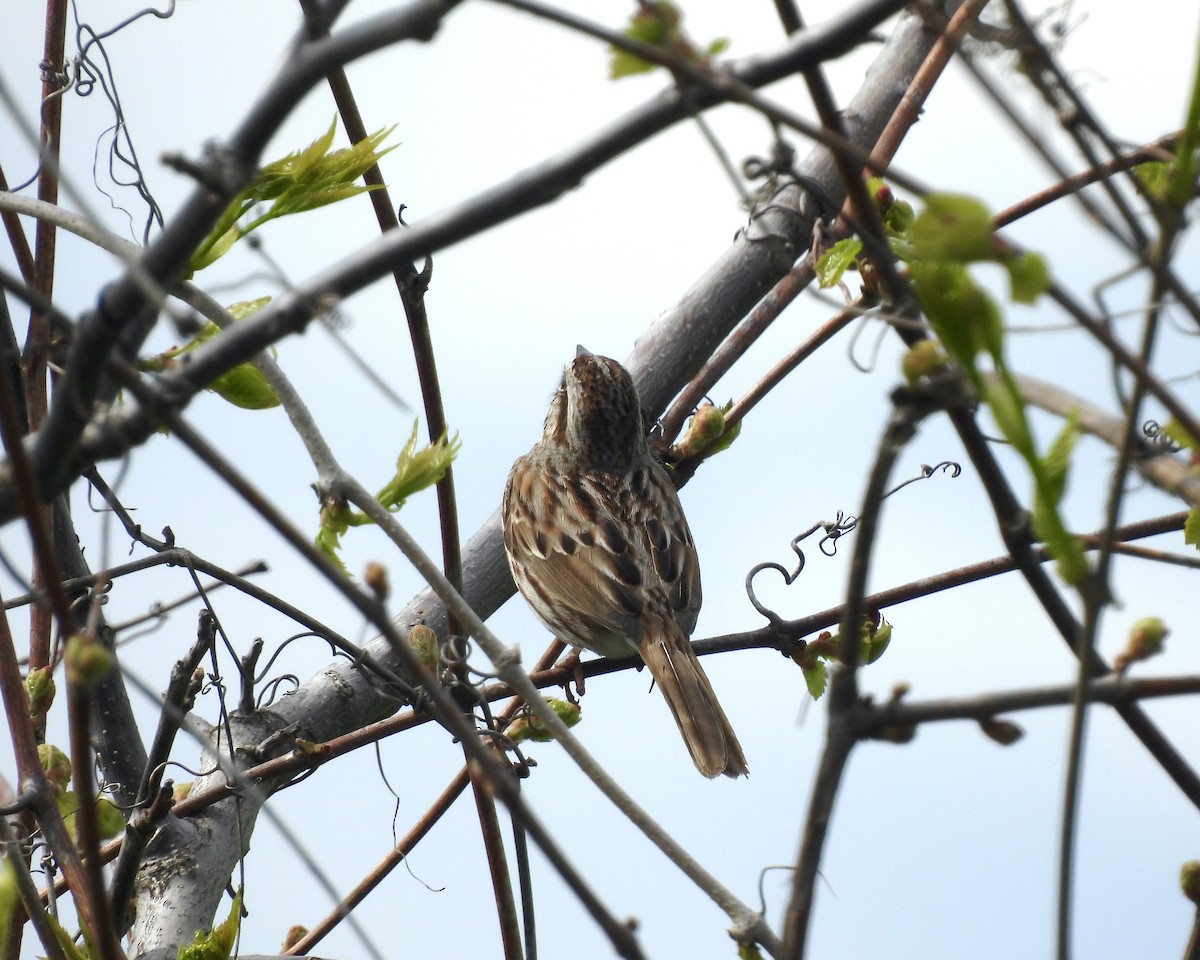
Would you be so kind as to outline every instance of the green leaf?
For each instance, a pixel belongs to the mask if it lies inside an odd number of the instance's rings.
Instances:
[[[398,456],[394,476],[377,495],[376,499],[390,511],[395,512],[403,506],[409,496],[439,482],[451,464],[461,445],[457,437],[448,440],[445,432],[438,440],[417,451],[416,447],[418,426],[415,420],[412,433]]]
[[[71,780],[72,770],[70,758],[58,747],[49,743],[42,743],[37,745],[37,752],[42,771],[50,782],[57,794],[64,790]]]
[[[242,892],[240,889],[234,897],[227,918],[209,933],[196,932],[191,943],[179,946],[177,953],[178,960],[228,960],[235,944],[241,920]]]
[[[1002,318],[998,306],[988,293],[974,281],[966,267],[958,264],[931,262],[916,262],[910,265],[910,274],[922,309],[946,349],[966,370],[978,389],[980,385],[977,363],[978,354],[985,351],[998,359],[1002,348]]]
[[[911,204],[901,199],[896,199],[883,214],[883,222],[890,233],[894,235],[906,236],[915,219],[916,215]]]
[[[1194,508],[1189,511],[1185,520],[1184,531],[1184,536],[1185,544],[1195,546],[1200,550],[1200,508]]]
[[[1179,139],[1175,146],[1175,152],[1166,193],[1168,201],[1181,208],[1195,196],[1197,168],[1196,153],[1200,145],[1200,55],[1198,55],[1194,66],[1186,113]]]
[[[884,224],[890,237],[897,237],[905,235],[915,219],[913,207],[908,202],[898,199],[886,181],[878,177],[870,177],[867,182],[868,191],[875,201]]]
[[[1164,201],[1168,198],[1171,179],[1172,165],[1162,161],[1149,161],[1137,165],[1132,168],[1132,172],[1137,179],[1146,189],[1149,194],[1156,199]]]
[[[744,421],[740,420],[730,427],[727,422],[719,437],[714,440],[705,450],[706,456],[711,457],[728,449],[740,435]],[[734,402],[731,398],[720,409],[722,416],[727,415],[733,408]]]
[[[802,671],[808,691],[814,700],[819,699],[825,691],[827,684],[827,668],[823,660],[815,659],[802,667]]]
[[[257,410],[273,408],[280,404],[279,399],[261,372],[249,363],[242,363],[212,381],[207,388],[234,405],[244,409]]]
[[[1048,501],[1056,506],[1060,503],[1064,492],[1072,453],[1079,436],[1078,425],[1078,411],[1074,409],[1042,460],[1044,475],[1043,487]]]
[[[318,530],[314,542],[317,548],[339,567],[344,574],[349,572],[340,556],[341,538],[351,524],[351,510],[343,504],[337,507],[327,504],[322,506]]]
[[[20,902],[19,890],[15,871],[10,860],[6,858],[0,861],[0,955],[6,956],[11,922]]]
[[[98,797],[96,803],[96,809],[98,831],[100,838],[106,840],[111,839],[124,831],[125,827],[125,821],[119,808],[106,797]]]
[[[1056,561],[1056,568],[1059,575],[1067,584],[1078,585],[1085,579],[1088,569],[1082,545],[1079,539],[1069,534],[1063,525],[1055,506],[1048,503],[1042,492],[1035,489],[1032,518],[1035,535],[1044,543],[1049,553]]]
[[[1025,252],[1011,259],[1005,260],[1002,264],[1009,274],[1011,298],[1016,302],[1026,304],[1032,303],[1049,288],[1050,282],[1048,269],[1043,258],[1037,254],[1030,252]]]
[[[1077,412],[1073,411],[1044,457],[1039,460],[1034,456],[1031,465],[1035,483],[1033,517],[1034,532],[1046,545],[1052,557],[1056,560],[1059,574],[1066,582],[1073,585],[1082,582],[1088,571],[1081,541],[1067,532],[1057,509],[1066,488],[1071,455],[1078,437]]]
[[[1198,450],[1197,438],[1193,437],[1190,432],[1173,416],[1161,430],[1174,444],[1182,449],[1191,450]]]
[[[840,282],[846,270],[851,267],[862,248],[862,242],[856,238],[850,237],[838,241],[822,253],[817,262],[816,273],[820,288],[830,288]]]
[[[47,712],[52,704],[56,693],[56,685],[53,675],[53,668],[48,665],[30,670],[25,679],[25,690],[29,706],[29,713],[30,717],[36,717]]]
[[[1029,464],[1036,460],[1036,451],[1020,395],[1000,378],[984,383],[982,395],[995,421],[1005,438]]]
[[[620,49],[612,48],[610,52],[609,79],[615,80],[634,75],[651,72],[656,69],[658,65]]]
[[[620,33],[630,40],[666,50],[694,63],[705,63],[728,48],[728,38],[716,38],[701,49],[690,40],[682,29],[682,11],[669,0],[650,0],[641,4]],[[610,47],[609,79],[614,80],[633,75],[650,72],[657,68],[658,64],[616,47]]]
[[[280,401],[261,372],[249,362],[244,362],[213,380],[206,388],[242,409],[266,409],[278,406]],[[139,364],[142,369],[160,372],[170,367],[176,358],[184,353],[195,349],[215,337],[221,330],[216,324],[209,322],[182,347],[175,347]],[[270,302],[270,296],[253,300],[237,302],[226,309],[235,320],[243,320]]]
[[[907,246],[900,245],[899,253],[908,263],[911,282],[924,314],[948,352],[957,360],[987,405],[1002,434],[1026,462],[1034,481],[1033,520],[1034,530],[1058,563],[1059,574],[1070,584],[1081,583],[1088,571],[1081,543],[1067,531],[1058,512],[1076,432],[1073,417],[1043,459],[1038,456],[1023,402],[1004,360],[1002,316],[998,305],[972,277],[967,264],[986,261],[999,262],[1009,274],[1011,297],[1018,302],[1031,302],[1049,286],[1049,273],[1043,260],[1034,253],[1015,254],[994,239],[991,215],[977,199],[958,195],[936,194],[925,197],[925,204],[906,234]],[[985,381],[978,364],[981,352],[989,355],[996,376]]]
[[[901,370],[907,382],[915,386],[922,377],[931,376],[945,369],[948,363],[948,359],[940,343],[931,337],[917,342],[907,351],[902,359]]]
[[[414,421],[412,433],[397,458],[395,474],[375,497],[389,512],[395,512],[402,508],[408,497],[439,482],[449,468],[461,445],[457,437],[448,440],[446,432],[437,440],[417,451],[418,422]],[[351,509],[343,503],[338,505],[326,504],[322,507],[318,532],[314,541],[317,548],[346,572],[346,567],[340,556],[341,538],[350,527],[372,524],[372,520],[364,513]]]
[[[859,654],[859,662],[864,665],[875,663],[885,652],[891,641],[893,633],[893,625],[881,617],[879,623],[875,624],[869,616],[865,621],[860,639]]]
[[[621,32],[626,38],[653,46],[666,47],[671,36],[678,28],[681,17],[679,9],[666,0],[658,0],[639,7]],[[658,65],[614,47],[609,49],[611,56],[609,74],[610,80],[655,70]]]
[[[936,193],[925,196],[923,209],[916,217],[907,233],[914,254],[918,259],[929,262],[960,263],[996,259],[991,215],[985,206],[975,198],[961,195]]]
[[[256,312],[269,303],[272,299],[269,295],[251,300],[236,302],[226,307],[227,312],[236,320],[242,320]]]
[[[551,742],[554,738],[545,727],[541,719],[531,711],[523,711],[504,731],[505,736],[516,742],[528,740],[541,743]],[[561,698],[545,697],[546,701],[561,721],[568,727],[574,727],[581,719],[581,710],[578,704]]]
[[[125,829],[125,821],[120,811],[111,801],[104,797],[98,797],[95,802],[95,814],[99,836],[105,840],[113,838]],[[67,828],[73,839],[77,838],[76,830],[78,805],[77,796],[74,791],[64,791],[56,796],[56,804]]]
[[[46,918],[49,922],[56,941],[62,950],[66,960],[88,960],[90,951],[80,947],[61,925],[57,918],[51,914],[47,914]],[[87,939],[85,930],[85,940]]]
[[[359,142],[346,148],[331,150],[336,127],[335,119],[325,133],[305,148],[264,166],[250,183],[232,200],[189,262],[189,274],[208,266],[229,251],[238,240],[272,219],[317,208],[377,188],[356,181],[394,147],[379,149],[381,143],[395,127],[377,131]],[[248,223],[238,226],[241,220],[262,204],[269,204],[265,210]]]

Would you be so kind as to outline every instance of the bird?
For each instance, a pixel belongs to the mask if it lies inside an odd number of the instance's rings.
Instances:
[[[564,642],[615,659],[638,653],[662,692],[697,769],[706,777],[748,775],[744,752],[690,643],[702,600],[697,551],[675,487],[647,442],[646,422],[632,377],[620,362],[582,350],[566,367],[546,417],[541,438],[513,464],[507,479],[501,509],[504,544],[513,580],[539,620]]]

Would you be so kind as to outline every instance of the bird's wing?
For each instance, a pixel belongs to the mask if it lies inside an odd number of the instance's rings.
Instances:
[[[677,493],[665,469],[656,464],[645,473],[645,492],[635,492],[632,511],[637,528],[644,532],[646,549],[653,560],[654,568],[665,591],[675,618],[686,636],[690,636],[695,626],[702,600],[699,564],[691,533]]]
[[[512,472],[504,501],[505,544],[518,585],[542,620],[565,640],[611,657],[635,653],[639,619],[650,597],[664,595],[649,554],[648,535],[617,521],[616,516],[628,515],[630,492],[605,473],[564,478],[550,469],[520,469],[520,460]],[[669,551],[672,537],[658,535]]]

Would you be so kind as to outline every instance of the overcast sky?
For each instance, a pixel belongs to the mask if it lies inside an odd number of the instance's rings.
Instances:
[[[509,464],[537,438],[546,404],[576,344],[623,359],[640,333],[710,266],[746,219],[735,193],[694,125],[680,125],[598,172],[557,203],[437,255],[428,304],[449,421],[464,443],[455,468],[464,540],[497,508]],[[811,941],[815,958],[1039,957],[1051,953],[1067,711],[1047,710],[1015,717],[1028,736],[1005,750],[967,723],[930,726],[906,747],[869,743],[855,750],[831,828]],[[609,83],[602,47],[498,6],[470,1],[449,17],[434,43],[391,48],[349,69],[368,129],[395,125],[383,173],[411,223],[463,200],[562,149],[655,94],[666,82],[657,75]],[[708,782],[697,775],[646,675],[628,673],[591,682],[579,735],[618,779],[728,886],[779,924],[789,875],[763,869],[792,862],[823,731],[824,704],[809,701],[798,670],[774,652],[754,651],[705,661],[749,758],[749,780]],[[762,626],[742,587],[746,571],[762,561],[790,562],[789,539],[816,522],[855,512],[898,374],[898,341],[871,324],[828,345],[753,413],[734,449],[704,467],[683,494],[705,575],[698,639]],[[1176,889],[1179,864],[1200,855],[1196,813],[1115,718],[1096,709],[1090,727],[1077,871],[1077,956],[1179,956],[1191,911]],[[288,0],[223,5],[182,0],[170,19],[143,18],[104,43],[146,182],[168,219],[192,185],[158,161],[166,150],[193,156],[235,128],[285,51],[299,14]],[[896,630],[890,651],[861,677],[864,689],[883,699],[903,680],[916,700],[1070,681],[1074,662],[1017,577],[1008,576],[886,611]],[[616,915],[639,918],[638,934],[649,957],[732,957],[726,918],[595,792],[554,745],[539,745],[525,794]],[[399,799],[390,795],[369,749],[337,761],[271,803],[344,891],[357,882],[424,811],[462,761],[444,731],[430,726],[382,744],[379,761]],[[1169,0],[1147,11],[1100,2],[1069,5],[1061,61],[1118,141],[1133,145],[1179,128],[1196,53],[1197,11],[1190,0]],[[119,493],[149,531],[170,524],[180,544],[229,569],[261,557],[272,569],[258,581],[354,638],[367,638],[359,617],[177,443],[158,436],[128,462]],[[356,914],[388,956],[498,956],[494,912],[473,809],[464,800]],[[959,68],[941,80],[896,161],[937,189],[970,192],[998,210],[1055,181]],[[871,585],[878,590],[1002,553],[986,499],[969,469],[912,485],[888,503]],[[414,417],[371,388],[317,325],[277,350],[342,462],[372,490],[385,482]],[[281,410],[248,414],[206,394],[187,413],[303,530],[317,530],[312,468]],[[1132,621],[1153,612],[1175,627],[1166,654],[1143,674],[1197,673],[1194,572],[1118,559],[1118,605],[1105,616],[1101,650],[1111,658]],[[244,951],[274,952],[290,923],[315,923],[330,903],[271,825],[261,822],[248,861]],[[104,170],[112,107],[99,91],[66,100],[63,153],[67,180],[112,231],[137,239],[147,209],[129,188],[115,189]],[[1011,310],[1015,365],[1112,409],[1105,357],[1048,305]],[[1011,228],[1081,300],[1130,264],[1067,202]],[[266,227],[263,248],[294,283],[373,239],[374,219],[364,198]],[[391,283],[379,283],[343,304],[343,336],[415,410],[421,406],[404,325]],[[607,956],[607,942],[538,857],[536,879],[542,956]],[[688,2],[688,29],[699,41],[728,36],[730,58],[776,48],[783,39],[771,3],[736,4]],[[43,11],[27,3],[6,12],[0,38],[0,76],[29,118],[36,116]],[[837,308],[806,296],[791,307],[716,389],[716,401],[738,396]],[[763,576],[759,596],[787,618],[841,603],[849,550],[827,559],[810,550],[808,569],[791,589]],[[85,310],[121,265],[71,236],[60,236],[56,300],[70,314]],[[156,691],[193,634],[195,603],[123,651],[123,664]],[[1081,532],[1100,527],[1111,451],[1085,439],[1074,469],[1066,520]],[[266,261],[240,249],[196,279],[226,303],[279,292]],[[241,649],[260,635],[272,650],[295,628],[226,588],[212,596],[227,633]],[[189,590],[186,574],[172,569],[117,586],[105,614],[116,623]],[[421,584],[384,537],[365,527],[346,536],[345,561],[355,573],[373,558],[389,565],[397,610]],[[1026,83],[1000,58],[987,64],[1040,138],[1054,143],[1072,170],[1083,167]],[[720,108],[709,119],[733,161],[770,150],[769,126],[737,109]],[[285,123],[265,159],[300,148],[325,131],[336,110],[320,88]],[[903,456],[896,478],[917,474],[921,464],[966,459],[951,431],[934,417]],[[1196,408],[1195,340],[1170,327],[1159,371]],[[127,540],[88,512],[82,485],[73,494],[93,567],[127,559]],[[533,661],[549,638],[518,598],[492,618],[492,627]],[[1148,704],[1147,709],[1197,765],[1194,703]],[[33,174],[33,160],[8,113],[0,109],[0,162],[11,185]],[[306,680],[328,660],[328,650],[311,639],[288,646],[278,667]],[[436,503],[427,493],[405,507],[400,519],[436,554]],[[873,55],[870,47],[828,67],[837,98],[849,101]],[[121,2],[79,3],[78,17],[106,31],[137,8]],[[1181,508],[1145,489],[1130,498],[1125,520]],[[20,570],[29,568],[25,532],[13,524],[0,532],[0,546]],[[363,957],[362,946],[343,928],[317,948],[324,956]],[[578,6],[604,24],[619,25],[632,6],[608,0]],[[1117,283],[1106,297],[1115,310],[1144,303],[1141,281]],[[772,87],[773,96],[808,114],[802,84]],[[386,3],[355,2],[346,20],[365,18]],[[1178,267],[1196,285],[1195,246]],[[151,340],[155,351],[176,341],[166,325]],[[1036,418],[1043,443],[1058,424]],[[1136,343],[1137,318],[1117,330]],[[814,22],[830,11],[805,4]]]

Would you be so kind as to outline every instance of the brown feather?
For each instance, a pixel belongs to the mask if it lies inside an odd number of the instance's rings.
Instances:
[[[712,778],[720,774],[732,777],[748,774],[748,767],[738,740],[689,641],[675,622],[667,618],[648,616],[643,619],[639,651],[663,694],[696,766],[704,776]]]
[[[514,581],[541,621],[564,641],[611,658],[641,654],[668,703],[698,769],[707,776],[746,774],[747,766],[739,743],[687,638],[696,624],[702,599],[699,566],[691,533],[670,477],[654,459],[646,443],[637,396],[628,373],[612,359],[590,356],[577,358],[569,368],[548,412],[542,439],[511,469],[502,504],[504,541]]]

